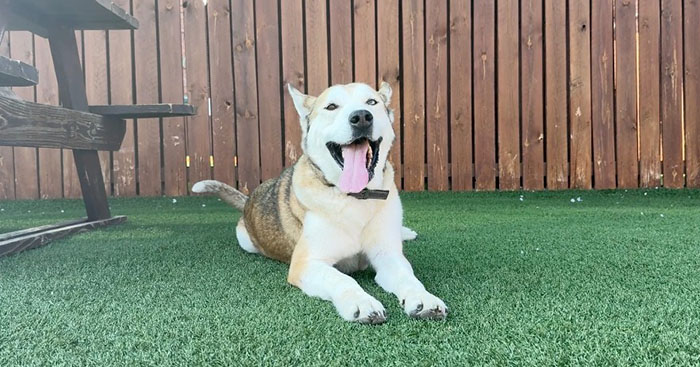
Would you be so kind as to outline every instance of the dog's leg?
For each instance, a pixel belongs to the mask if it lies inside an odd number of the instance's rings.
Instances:
[[[302,236],[293,253],[290,264],[288,282],[298,287],[307,295],[324,299],[332,302],[343,319],[356,322],[374,324],[383,323],[386,319],[386,313],[382,304],[373,297],[365,292],[353,278],[341,272],[332,265],[334,261],[314,256],[313,251],[308,244],[308,240]]]
[[[389,250],[383,248],[373,253],[368,254],[372,265],[376,272],[375,281],[386,291],[395,294],[400,301],[405,312],[410,316],[415,318],[441,320],[445,318],[447,314],[447,308],[444,302],[437,297],[426,291],[425,287],[415,276],[411,265],[402,253],[400,247],[395,247]]]

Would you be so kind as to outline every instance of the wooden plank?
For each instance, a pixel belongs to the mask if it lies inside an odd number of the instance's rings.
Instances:
[[[39,198],[39,189],[37,171],[38,166],[36,149],[27,147],[15,147],[14,152],[15,182],[15,194],[17,199],[34,199]],[[33,34],[26,32],[13,32],[10,44],[11,58],[33,65],[34,58],[33,41]],[[22,88],[13,88],[17,96],[26,101],[35,101],[35,87],[24,87]],[[1,139],[12,139],[4,133],[3,133]],[[2,131],[8,128],[8,126],[3,126]]]
[[[393,166],[395,172],[394,176],[396,185],[398,189],[402,189],[401,134],[402,108],[401,104],[400,51],[399,45],[400,41],[399,28],[399,5],[398,0],[381,0],[376,4],[377,8],[377,19],[382,19],[377,24],[377,48],[379,81],[386,81],[391,85],[392,91],[392,99],[389,104],[394,113],[394,122],[393,126],[395,134],[395,139],[391,149],[389,158]],[[311,89],[311,80],[308,81]]]
[[[208,28],[211,95],[211,109],[213,141],[212,140],[214,161],[213,175],[215,179],[236,186],[236,169],[234,165],[234,157],[236,153],[236,145],[234,106],[234,92],[233,87],[234,83],[232,63],[231,40],[231,16],[228,2],[209,2],[208,7]],[[239,24],[234,24],[236,30]]]
[[[261,179],[264,180],[279,176],[283,166],[283,159],[281,101],[282,85],[280,79],[280,50],[278,4],[276,0],[260,0],[255,3],[258,78],[257,78],[258,88],[258,99],[265,107],[259,109],[260,137],[261,147],[260,151]],[[327,76],[327,67],[317,71]]]
[[[183,76],[180,32],[176,31],[181,29],[180,9],[179,0],[158,0],[159,56],[160,64],[159,75],[161,98],[161,103],[178,103],[183,101]],[[171,118],[162,121],[162,135],[164,195],[181,196],[187,194],[187,179],[185,161],[185,143],[186,135],[184,118]]]
[[[38,73],[37,69],[30,65],[20,61],[7,58],[8,57],[0,56],[0,87],[14,86],[18,87],[35,86],[38,82]]]
[[[326,0],[305,0],[305,22],[306,44],[306,59],[308,72],[307,81],[307,92],[313,96],[317,96],[329,86],[328,36],[328,21]]]
[[[123,137],[125,128],[123,120],[93,114],[76,110],[41,104],[0,96],[0,114],[3,122],[0,126],[0,145],[4,145],[24,147],[35,147],[58,148],[94,150],[118,150]],[[31,169],[36,180],[36,164]]]
[[[474,103],[474,143],[476,190],[494,190],[496,186],[496,169],[495,102],[495,3],[489,0],[475,0],[473,4],[473,75]]]
[[[614,0],[592,0],[591,32],[591,121],[593,141],[593,173],[596,189],[610,189],[616,187],[615,147],[614,105],[613,58],[613,8]]]
[[[109,47],[110,103],[122,105],[133,103],[134,99],[132,84],[132,57],[131,32],[121,31],[109,31]],[[126,133],[120,149],[114,152],[112,157],[113,173],[113,192],[115,196],[135,196],[137,191],[136,186],[136,174],[135,131],[134,121],[130,119],[126,121]],[[130,0],[114,0],[118,5],[128,10],[130,6]]]
[[[62,28],[57,28],[52,30],[49,40],[59,87],[59,96],[64,106],[77,111],[87,111],[88,107],[85,85],[82,79],[82,72],[75,34],[73,30]],[[105,186],[101,172],[99,158],[95,150],[73,150],[74,160],[88,219],[93,220],[106,219],[111,217],[109,206],[106,197]],[[109,124],[113,126],[119,124]]]
[[[377,79],[376,70],[376,26],[375,22],[376,8],[375,0],[354,0],[352,3],[354,10],[353,19],[354,35],[353,39],[354,45],[354,81],[364,83],[376,88]],[[447,6],[441,2],[435,6],[443,7]]]
[[[302,19],[303,5],[302,0],[289,0],[280,2],[281,9],[280,13],[281,17],[282,55],[283,85],[290,84],[303,92],[305,83],[304,76],[304,56],[303,23]],[[301,126],[299,122],[299,117],[294,107],[292,99],[285,89],[284,94],[284,134],[285,166],[290,166],[302,155],[301,146]]]
[[[156,19],[157,9],[155,0],[132,1],[134,14],[140,22],[140,28],[133,32],[134,41],[135,99],[139,106],[134,106],[142,112],[147,109],[153,111],[153,114],[141,113],[129,117],[139,118],[136,122],[137,134],[136,138],[138,195],[143,196],[156,196],[162,194],[161,145],[162,138],[160,133],[161,127],[157,117],[181,116],[192,113],[194,108],[188,105],[156,104],[159,100],[158,81],[157,28]],[[181,99],[172,102],[180,103]]]
[[[545,85],[546,155],[547,189],[568,189],[568,127],[567,98],[567,47],[558,47],[554,45],[565,45],[567,41],[566,22],[566,4],[559,0],[545,0]]]
[[[81,187],[74,159],[74,155],[71,151],[67,150],[62,153],[63,179],[63,194],[64,198],[81,198]],[[79,53],[79,62],[82,62],[84,50],[83,43],[83,36],[82,31],[75,31],[74,35],[76,38],[76,46]],[[60,92],[59,94],[59,101],[60,99]],[[54,76],[56,73],[54,70]]]
[[[700,29],[700,4],[696,1],[685,2],[684,12],[685,30],[686,34],[684,38],[685,42],[685,83],[685,121],[686,163],[686,172],[687,186],[694,188],[700,187],[700,102],[700,57],[700,48],[697,47],[697,39],[692,35]]]
[[[89,102],[95,104],[107,104],[109,100],[110,87],[109,83],[107,51],[107,32],[103,31],[86,31],[84,34],[84,60],[83,65],[85,76],[85,80],[87,97]],[[102,151],[98,153],[105,185],[105,189],[108,195],[112,192],[112,187],[111,183],[112,175],[112,160],[109,152]]]
[[[404,99],[403,140],[404,147],[410,147],[403,150],[404,159],[403,164],[404,189],[408,191],[424,191],[425,139],[425,85],[424,18],[423,1],[417,0],[402,1],[403,70],[403,95]]]
[[[11,1],[10,6],[13,13],[8,26],[9,30],[29,30],[47,38],[51,32],[49,24],[68,24],[72,29],[89,30],[126,29],[137,29],[139,24],[135,18],[129,15],[125,9],[118,6],[111,0],[64,0],[59,2],[47,0],[23,0],[19,1]]]
[[[497,94],[498,98],[497,108],[498,112],[498,148],[499,190],[518,190],[521,186],[521,179],[520,164],[521,160],[520,149],[520,91],[518,87],[519,77],[519,9],[517,0],[504,0],[497,3],[497,46],[498,58],[497,62],[498,76]],[[537,81],[527,80],[530,76],[525,69],[526,65],[523,65],[523,86],[527,86],[523,89],[523,97],[528,89]],[[533,55],[524,46],[523,51],[523,59]],[[527,100],[523,99],[523,114],[527,113]],[[528,34],[524,23],[523,35]],[[527,4],[522,4],[524,9]],[[528,136],[523,136],[524,141]]]
[[[426,51],[426,82],[427,97],[426,110],[428,177],[428,189],[432,191],[444,191],[449,190],[448,171],[448,110],[447,105],[448,101],[447,48],[447,2],[440,2],[426,8]]]
[[[639,171],[638,155],[637,98],[637,55],[636,10],[633,2],[625,0],[617,0],[615,9],[616,65],[616,99],[615,103],[616,119],[616,151],[617,173],[618,178],[617,187],[622,188],[633,188],[638,187]]]
[[[0,234],[0,241],[5,241],[11,239],[39,233],[63,227],[86,222],[84,218],[83,219],[73,220],[55,224],[41,226]]]
[[[639,129],[640,171],[640,187],[658,187],[661,183],[660,146],[660,8],[658,2],[640,1],[639,5]]]
[[[82,221],[78,223],[69,223],[59,226],[53,226],[43,229],[37,229],[26,235],[12,238],[5,240],[0,240],[0,257],[7,256],[31,249],[43,246],[52,241],[68,236],[107,226],[121,223],[126,220],[126,216],[118,216],[106,219],[91,221]]]
[[[663,169],[663,186],[670,188],[682,188],[684,184],[683,143],[682,117],[683,63],[682,4],[678,0],[661,0],[661,7],[661,105]]]
[[[449,73],[450,89],[451,159],[452,189],[459,191],[473,189],[472,150],[472,58],[471,51],[472,45],[471,28],[472,24],[471,9],[471,2],[467,0],[450,0],[450,35],[449,39],[450,67]]]
[[[192,116],[196,114],[195,108],[187,104],[169,104],[165,103],[159,104],[122,105],[93,105],[89,106],[89,112],[96,114],[124,119],[133,118],[146,119],[142,122],[150,122],[157,127],[159,122],[153,118],[164,118],[188,116]],[[141,133],[141,128],[139,128],[139,136]]]
[[[353,68],[352,15],[352,1],[346,0],[334,1],[332,6],[329,8],[330,16],[330,44],[331,66],[331,84],[344,84],[353,82]]]
[[[233,26],[232,39],[234,47],[233,55],[235,80],[235,109],[237,129],[238,175],[239,189],[246,194],[255,189],[260,184],[260,147],[257,90],[256,52],[254,42],[255,33],[254,22],[254,9],[253,0],[232,0],[232,8],[239,10],[232,14],[232,22]]]
[[[527,190],[544,190],[545,163],[544,150],[544,70],[543,59],[544,55],[543,44],[544,33],[543,5],[541,0],[524,2],[521,6],[522,22],[520,47],[522,54],[522,78],[521,82],[522,90],[522,138],[523,188]],[[499,160],[499,165],[503,161]]]
[[[199,1],[187,2],[184,11],[184,18],[186,61],[186,92],[189,97],[189,102],[201,111],[208,111],[208,107],[210,92],[208,86],[208,78],[206,32],[206,16],[204,3]],[[211,178],[210,156],[212,152],[211,141],[211,126],[208,114],[200,114],[188,119],[187,128],[187,152],[190,164],[188,172],[189,183],[188,187],[201,180]]]
[[[12,147],[8,147],[0,146],[0,200],[4,200],[15,199],[14,170],[14,156]],[[9,51],[8,33],[7,32],[3,38],[0,34],[0,56],[9,56],[10,52]],[[2,94],[3,88],[0,88],[0,94]]]
[[[40,148],[38,154],[39,174],[40,196],[42,199],[47,198],[61,198],[63,195],[62,179],[63,175],[61,162],[62,156],[62,151],[58,149]],[[37,97],[37,102],[42,104],[55,105],[59,105],[58,91],[58,87],[56,78],[48,40],[40,37],[35,37],[35,48],[37,68],[42,76],[42,82],[36,87]]]
[[[591,81],[590,42],[590,3],[582,1],[569,1],[569,88],[570,108],[569,112],[570,124],[570,166],[571,188],[580,189],[592,189],[591,122]]]

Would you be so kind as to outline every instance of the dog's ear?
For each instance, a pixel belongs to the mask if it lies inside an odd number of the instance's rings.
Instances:
[[[390,84],[385,81],[382,81],[382,82],[378,91],[378,92],[382,99],[384,103],[387,107],[390,105],[392,93],[392,89]]]
[[[287,84],[289,93],[292,98],[295,107],[298,113],[303,124],[306,119],[311,112],[314,103],[317,97],[310,96],[304,94],[298,90],[290,83]]]

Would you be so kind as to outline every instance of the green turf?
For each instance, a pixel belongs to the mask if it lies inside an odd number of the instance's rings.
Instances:
[[[371,271],[355,275],[362,286],[387,306],[389,322],[377,327],[342,322],[330,303],[308,297],[285,283],[286,265],[258,256],[244,253],[236,244],[233,224],[239,215],[214,198],[112,199],[112,212],[130,216],[126,224],[72,237],[42,248],[0,260],[0,366],[59,365],[160,365],[372,365],[638,365],[691,365],[700,363],[700,191],[645,190],[624,192],[468,193],[404,194],[405,222],[419,232],[419,240],[406,244],[405,252],[428,289],[445,300],[452,312],[445,322],[412,321],[404,315],[395,299],[374,284]],[[0,202],[0,232],[74,217],[81,213],[80,201]]]

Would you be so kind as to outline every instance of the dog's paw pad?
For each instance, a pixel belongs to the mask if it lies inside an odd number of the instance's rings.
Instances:
[[[382,304],[373,297],[367,294],[353,293],[355,294],[348,294],[336,303],[337,310],[343,318],[348,321],[366,324],[380,324],[386,321],[386,312]]]
[[[410,316],[417,319],[432,320],[444,320],[447,316],[448,310],[443,301],[427,292],[421,292],[407,297],[402,302],[405,312]]]

